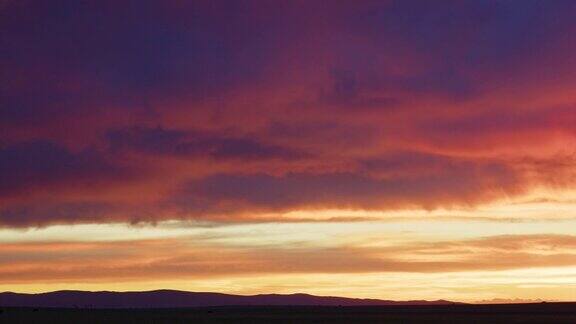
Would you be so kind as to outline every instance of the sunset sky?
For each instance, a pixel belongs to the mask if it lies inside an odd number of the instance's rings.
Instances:
[[[576,1],[549,0],[387,1],[352,0],[234,1],[131,0],[67,1],[5,0],[0,1],[0,291],[39,292],[63,289],[104,290],[174,289],[242,294],[275,293],[304,293],[401,300],[414,299],[469,301],[507,299],[576,300]]]

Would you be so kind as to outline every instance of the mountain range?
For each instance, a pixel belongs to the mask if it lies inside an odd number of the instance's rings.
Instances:
[[[444,300],[429,301],[423,300],[398,301],[374,299],[367,299],[308,295],[310,294],[264,294],[248,296],[206,292],[192,292],[173,290],[162,290],[129,292],[96,291],[98,292],[64,290],[44,293],[30,294],[7,292],[0,293],[0,307],[42,307],[65,308],[173,308],[196,307],[225,306],[370,306],[393,305],[448,305],[457,303]]]

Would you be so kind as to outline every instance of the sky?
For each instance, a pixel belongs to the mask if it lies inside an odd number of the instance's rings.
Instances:
[[[522,299],[576,300],[576,11],[576,2],[559,0],[371,1],[333,0],[223,1],[137,0],[65,1],[0,0],[0,291],[39,292],[61,289],[120,290],[175,289],[243,294],[304,293],[403,300],[414,299],[470,301]]]

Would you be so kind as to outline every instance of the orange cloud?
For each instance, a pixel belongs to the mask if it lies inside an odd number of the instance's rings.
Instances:
[[[230,277],[260,274],[303,274],[307,273],[324,274],[400,272],[415,273],[429,273],[508,270],[530,268],[576,266],[576,237],[565,235],[509,235],[466,240],[429,243],[411,243],[382,247],[375,246],[337,247],[332,248],[287,246],[283,247],[262,246],[244,247],[211,242],[209,238],[183,239],[163,239],[115,242],[48,242],[3,244],[0,250],[0,277],[4,283],[61,282],[108,282],[116,280],[143,281]]]

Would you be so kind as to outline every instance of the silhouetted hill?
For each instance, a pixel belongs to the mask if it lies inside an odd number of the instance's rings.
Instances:
[[[443,300],[433,301],[418,300],[408,301],[396,301],[372,299],[363,299],[325,296],[317,296],[305,294],[267,294],[248,296],[203,292],[191,292],[171,290],[158,290],[154,291],[132,292],[117,292],[101,291],[97,292],[79,291],[59,291],[36,294],[25,294],[8,292],[0,293],[0,307],[51,307],[130,308],[167,308],[221,306],[266,306],[270,305],[279,306],[368,306],[393,305],[442,305],[455,304],[452,302]]]

